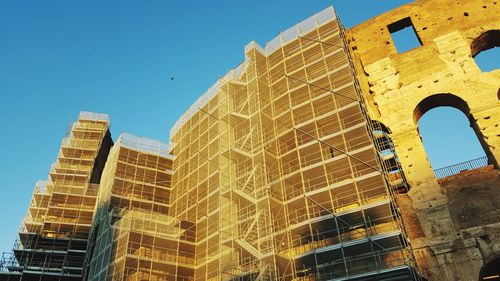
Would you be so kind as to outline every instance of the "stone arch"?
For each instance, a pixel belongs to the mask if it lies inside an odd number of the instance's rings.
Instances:
[[[500,256],[495,256],[497,257],[493,259],[485,264],[481,269],[479,273],[478,279],[479,281],[488,280],[500,280]]]
[[[474,57],[483,51],[488,50],[495,47],[500,47],[500,30],[489,30],[481,34],[473,40],[470,47],[471,49],[471,56]]]
[[[477,37],[473,40],[470,46],[471,51],[471,55],[478,67],[483,71],[488,72],[500,68],[500,65],[493,58],[497,56],[500,51],[500,30],[490,30],[483,33]],[[484,58],[478,59],[480,54]]]
[[[444,106],[448,106],[453,107],[461,111],[470,119],[470,109],[468,105],[464,100],[457,96],[452,94],[446,93],[440,93],[427,97],[418,103],[413,112],[414,121],[417,126],[418,122],[423,115],[430,110],[437,107]]]
[[[413,112],[413,118],[418,132],[418,122],[423,115],[427,112],[435,108],[443,106],[447,106],[452,107],[459,110],[466,116],[469,121],[470,125],[479,141],[483,150],[487,156],[489,164],[495,163],[494,158],[487,143],[478,126],[475,119],[471,113],[470,107],[467,102],[458,96],[448,93],[439,93],[427,97],[420,101],[416,106]]]
[[[379,129],[385,133],[388,134],[392,133],[391,132],[390,128],[380,121],[378,120],[371,120],[372,124],[375,129]]]

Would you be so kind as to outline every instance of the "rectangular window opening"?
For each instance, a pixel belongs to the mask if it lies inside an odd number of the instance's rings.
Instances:
[[[418,36],[410,18],[411,17],[407,17],[391,24],[387,26],[392,38],[392,40],[396,48],[398,53],[403,53],[418,47],[422,46],[422,42]]]

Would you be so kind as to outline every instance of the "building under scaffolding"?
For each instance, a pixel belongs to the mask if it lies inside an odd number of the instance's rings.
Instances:
[[[84,280],[242,280],[417,280],[414,259],[400,216],[396,194],[407,192],[407,186],[386,128],[368,118],[355,75],[342,27],[331,7],[283,32],[262,48],[253,42],[246,46],[244,62],[218,81],[181,117],[170,132],[171,148],[155,141],[123,134],[110,152],[98,191],[92,176],[99,150],[107,156],[108,143],[107,120],[80,118],[73,128],[68,149],[63,142],[60,157],[47,183],[38,183],[21,238],[21,246],[16,248],[14,261],[3,263],[14,271],[48,273],[58,276],[71,276],[81,280],[83,258],[86,252]],[[66,149],[72,152],[71,169],[61,170],[60,164],[68,157]],[[93,131],[82,125],[92,124]],[[93,148],[88,150],[87,137]]]
[[[72,124],[62,142],[57,160],[51,167],[47,181],[37,181],[28,211],[22,223],[19,232],[19,237],[14,246],[14,254],[8,257],[4,256],[3,266],[9,271],[1,275],[1,280],[81,280],[83,267],[87,245],[87,239],[92,220],[100,178],[112,141],[108,130],[109,122],[108,115],[85,112],[81,112],[77,122]]]
[[[370,279],[411,280],[416,278],[413,256],[400,217],[395,194],[407,190],[391,143],[382,127],[369,120],[362,102],[342,27],[331,7],[281,33],[263,48],[252,42],[245,49],[246,61],[222,78],[185,113],[171,130],[172,151],[175,156],[170,216],[196,223],[196,236],[194,280],[365,280]]]
[[[168,146],[159,142],[126,134],[122,134],[111,150],[103,175],[99,191],[96,214],[93,221],[88,258],[89,262],[87,280],[91,281],[118,280],[153,280],[186,280],[194,274],[194,224],[168,216],[170,194],[171,190],[172,164],[174,157],[168,153]]]

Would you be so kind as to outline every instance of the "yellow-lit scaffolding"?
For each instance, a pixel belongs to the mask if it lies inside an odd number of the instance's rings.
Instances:
[[[414,259],[399,213],[397,195],[408,189],[386,127],[369,119],[362,100],[341,24],[331,7],[281,33],[263,48],[253,42],[245,46],[245,61],[214,84],[179,120],[171,130],[171,146],[123,133],[111,151],[107,116],[83,113],[63,142],[58,160],[53,166],[48,181],[37,183],[29,211],[23,224],[15,254],[19,263],[7,262],[5,266],[17,272],[52,275],[61,280],[82,279],[92,281],[201,280],[285,280],[417,280]]]
[[[87,280],[92,281],[103,280],[152,281],[163,280],[189,280],[194,270],[194,238],[195,228],[193,224],[168,216],[172,172],[172,161],[174,157],[170,155],[168,146],[157,141],[126,134],[122,134],[111,151],[104,171],[98,198],[97,209],[93,222],[89,247]]]
[[[112,145],[112,141],[108,130],[109,120],[107,115],[87,112],[81,112],[77,122],[72,124],[62,142],[57,160],[51,167],[47,181],[37,182],[26,217],[23,220],[19,233],[19,239],[14,246],[14,253],[19,265],[13,270],[22,275],[22,280],[82,280],[82,269],[85,256],[88,236],[93,215],[99,180],[109,150]]]
[[[252,42],[245,49],[246,61],[222,78],[185,113],[171,130],[171,142],[175,156],[170,215],[196,224],[196,239],[194,280],[308,280],[361,279],[374,276],[415,280],[414,262],[398,212],[395,193],[407,191],[396,158],[384,131],[368,119],[360,96],[341,25],[330,7],[280,34],[263,48]]]

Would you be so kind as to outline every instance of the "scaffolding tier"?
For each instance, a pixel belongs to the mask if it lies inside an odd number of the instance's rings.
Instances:
[[[62,142],[56,162],[51,167],[47,180],[36,183],[29,208],[26,215],[21,224],[19,238],[15,243],[11,260],[15,259],[15,266],[8,267],[7,280],[81,280],[87,245],[87,241],[94,210],[100,177],[109,150],[112,145],[112,141],[108,130],[109,122],[107,115],[97,113],[81,112],[77,122],[70,125]]]

